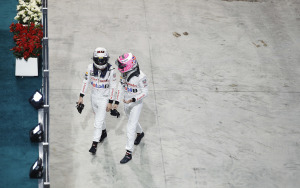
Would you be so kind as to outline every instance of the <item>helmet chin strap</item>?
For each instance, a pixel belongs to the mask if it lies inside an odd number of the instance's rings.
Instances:
[[[94,76],[98,76],[102,78],[104,78],[107,72],[107,70],[108,72],[111,66],[108,62],[106,65],[102,65],[101,67],[106,67],[102,69],[97,68],[94,63],[93,68]]]
[[[130,71],[123,73],[123,77],[127,79],[127,81],[131,81],[129,80],[134,76],[139,76],[140,72],[138,64],[135,68]]]
[[[103,70],[107,67],[107,63],[104,65],[97,65],[95,62],[94,65],[97,69]]]

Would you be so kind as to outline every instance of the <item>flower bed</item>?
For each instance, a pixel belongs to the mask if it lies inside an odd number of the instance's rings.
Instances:
[[[10,27],[10,31],[14,34],[13,38],[16,46],[11,49],[16,58],[20,58],[24,57],[25,61],[26,60],[31,57],[39,57],[42,51],[42,42],[43,34],[42,25],[36,25],[33,23],[27,26],[23,26],[23,24],[17,23],[18,24],[12,23]]]
[[[42,16],[41,7],[42,5],[41,0],[19,0],[19,5],[17,5],[17,10],[18,12],[14,19],[18,21],[19,23],[24,24],[34,23],[37,25],[41,22]]]
[[[31,57],[37,57],[41,55],[42,49],[42,42],[43,34],[41,22],[42,16],[41,8],[42,4],[41,0],[19,0],[19,4],[17,6],[17,10],[18,12],[14,19],[20,23],[12,23],[10,27],[10,31],[14,34],[13,38],[16,45],[11,49],[16,58],[20,59],[23,58],[27,61]]]

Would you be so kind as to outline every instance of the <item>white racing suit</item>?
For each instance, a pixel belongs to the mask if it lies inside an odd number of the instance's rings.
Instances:
[[[114,95],[116,88],[117,83],[116,82],[116,74],[110,64],[107,64],[108,68],[106,73],[104,77],[100,77],[101,73],[101,70],[97,69],[92,65],[94,64],[90,64],[88,67],[86,74],[85,72],[85,77],[83,81],[83,84],[81,89],[80,96],[84,96],[87,90],[89,84],[90,85],[92,86],[91,97],[91,102],[93,110],[95,115],[94,128],[94,132],[93,141],[95,142],[99,142],[102,132],[102,130],[106,129],[105,120],[106,113],[106,109],[108,102],[112,103],[114,99]],[[93,71],[98,71],[96,72]]]
[[[137,76],[133,76],[128,82],[128,80],[121,77],[116,97],[116,101],[121,101],[123,97],[126,101],[132,99],[136,101],[128,104],[124,103],[124,109],[125,113],[128,118],[127,129],[127,143],[125,149],[130,151],[133,152],[134,141],[136,137],[136,133],[142,133],[143,131],[141,126],[139,122],[138,122],[140,114],[142,109],[143,103],[143,99],[147,96],[148,92],[148,85],[146,76],[141,70],[140,73],[138,77]]]

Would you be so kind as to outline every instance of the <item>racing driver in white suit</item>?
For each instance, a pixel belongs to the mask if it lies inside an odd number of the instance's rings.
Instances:
[[[118,86],[118,90],[116,95],[115,104],[113,108],[114,109],[118,108],[119,101],[123,99],[124,105],[124,109],[125,113],[128,118],[127,129],[127,141],[125,149],[126,149],[126,153],[124,157],[120,162],[122,164],[126,163],[132,159],[132,153],[134,148],[134,144],[138,145],[143,137],[144,137],[144,133],[142,128],[138,120],[142,109],[143,103],[143,99],[147,96],[148,92],[148,87],[146,75],[141,71],[140,71],[138,63],[135,56],[130,53],[126,53],[118,57],[115,63],[118,67],[118,69],[121,73],[121,77],[120,82]]]
[[[95,49],[93,56],[93,64],[89,64],[88,66],[80,93],[78,104],[83,104],[83,98],[86,92],[89,85],[91,85],[92,89],[91,94],[91,102],[94,113],[95,114],[94,127],[93,143],[89,151],[93,154],[96,154],[97,146],[98,142],[102,142],[107,136],[105,120],[106,112],[109,112],[112,108],[112,104],[114,99],[114,95],[116,88],[116,74],[110,63],[108,63],[109,55],[106,49],[101,47]]]

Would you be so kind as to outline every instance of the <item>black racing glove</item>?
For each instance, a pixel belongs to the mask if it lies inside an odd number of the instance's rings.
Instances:
[[[81,114],[81,113],[84,108],[84,104],[80,103],[79,105],[78,102],[76,102],[77,106],[76,107],[79,113]]]
[[[114,110],[111,110],[110,114],[113,116],[117,116],[118,119],[120,115],[120,114],[116,109],[112,109]]]

